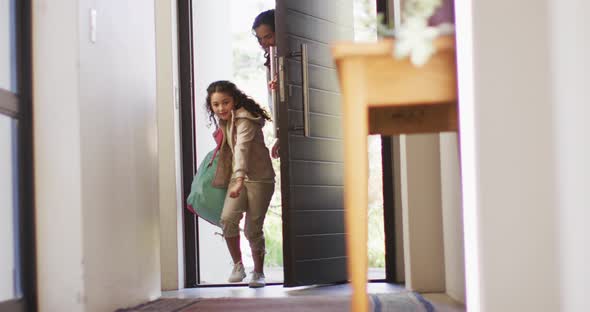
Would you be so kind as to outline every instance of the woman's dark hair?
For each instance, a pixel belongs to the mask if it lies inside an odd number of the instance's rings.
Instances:
[[[270,27],[273,33],[274,31],[275,33],[275,10],[273,9],[269,9],[271,10],[264,11],[257,15],[253,23],[252,27],[252,31],[255,32],[255,29],[262,25],[266,25]],[[266,67],[270,67],[270,56],[268,51],[265,51],[264,56],[266,60],[264,64]]]
[[[249,112],[256,117],[260,117],[270,121],[271,119],[268,113],[256,102],[252,98],[248,96],[239,89],[237,87],[234,83],[224,80],[216,81],[210,84],[207,89],[206,106],[210,121],[217,126],[217,122],[211,104],[211,97],[213,93],[219,92],[231,96],[234,100],[234,109],[245,108]]]
[[[255,19],[252,26],[252,30],[254,30],[260,26],[262,25],[266,25],[270,26],[273,32],[275,31],[275,10],[271,9],[260,13]]]

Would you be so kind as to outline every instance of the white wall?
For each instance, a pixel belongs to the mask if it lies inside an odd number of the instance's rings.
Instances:
[[[160,293],[159,232],[158,205],[158,166],[156,100],[154,1],[136,0],[119,1],[87,0],[80,2],[80,109],[82,173],[82,191],[85,277],[88,311],[102,311],[119,307],[125,303],[137,303],[158,297]],[[98,13],[97,43],[90,43],[88,30],[88,11],[94,7]]]
[[[423,292],[445,292],[445,275],[442,206],[441,202],[440,147],[438,134],[400,135],[400,169],[401,193],[403,228],[405,274],[405,285],[408,289]]]
[[[457,133],[442,133],[439,135],[440,149],[441,200],[442,204],[442,211],[444,250],[445,278],[445,284],[446,294],[458,302],[465,303],[465,274],[463,232],[463,212],[461,198],[461,185]]]
[[[590,126],[588,119],[590,115],[590,92],[588,88],[590,65],[590,21],[587,16],[590,11],[590,2],[582,0],[549,1],[549,35],[552,42],[550,50],[551,64],[552,101],[555,127],[554,138],[556,142],[553,153],[556,154],[557,184],[559,215],[560,248],[558,252],[560,261],[561,311],[588,311],[588,301],[590,273],[590,228],[587,223],[590,218],[590,196],[588,190],[590,183],[590,148],[588,137]]]
[[[39,311],[84,311],[84,301],[85,289],[83,279],[82,223],[81,152],[78,69],[77,65],[79,57],[78,32],[78,1],[74,0],[36,2],[33,8],[33,65],[35,69],[33,77],[34,103],[33,107],[34,123],[35,174],[37,281],[37,290]],[[58,74],[60,79],[55,79]]]
[[[176,0],[156,1],[157,85],[158,119],[159,188],[160,222],[160,252],[162,279],[162,290],[172,290],[184,288],[184,264],[183,203],[181,185],[179,140],[178,79],[178,52],[177,11]]]
[[[33,4],[34,116],[38,290],[40,311],[109,311],[154,299],[160,295],[158,196],[158,164],[156,119],[155,40],[154,2],[141,0],[125,1],[103,1],[45,0]],[[97,9],[97,42],[92,44],[89,39],[89,8]]]
[[[559,104],[553,101],[551,46],[558,44],[550,39],[551,11],[547,5],[551,1],[525,0],[519,1],[498,0],[494,1],[457,1],[457,17],[459,52],[459,78],[462,157],[467,262],[467,295],[469,311],[560,311],[560,303],[559,274],[559,211],[557,191],[560,187],[556,173],[556,130],[560,125],[555,123],[553,113]],[[470,36],[466,28],[473,25],[473,44],[469,43]],[[578,16],[585,19],[586,12],[577,7]],[[564,80],[565,87],[576,81],[569,77]],[[563,46],[560,51],[570,51],[574,46]],[[471,49],[473,58],[468,58]],[[580,162],[571,166],[584,165]],[[465,5],[473,4],[472,9]],[[469,127],[472,120],[474,128]],[[574,269],[586,269],[579,266]]]
[[[404,257],[405,259],[403,228],[403,212],[401,190],[401,159],[400,136],[394,136],[392,139],[392,163],[393,173],[392,177],[393,181],[394,221],[395,243],[395,282],[402,283],[405,281],[405,268]]]
[[[394,140],[393,158],[396,214],[396,242],[403,240],[403,250],[396,246],[397,251],[396,280],[405,279],[407,288],[424,292],[443,292],[458,302],[465,303],[465,271],[463,234],[463,213],[461,197],[461,185],[457,133],[441,133],[437,135],[402,135]]]

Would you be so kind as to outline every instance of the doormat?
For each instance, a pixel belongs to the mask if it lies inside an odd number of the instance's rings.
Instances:
[[[279,312],[285,311],[302,312],[320,311],[327,312],[337,312],[350,311],[350,296],[294,296],[292,297],[270,298],[196,298],[190,299],[164,298],[129,309],[120,309],[115,312],[192,312],[203,311],[214,312],[229,311],[252,312],[266,311]],[[372,312],[434,312],[432,304],[417,293],[406,291],[402,292],[369,295]]]

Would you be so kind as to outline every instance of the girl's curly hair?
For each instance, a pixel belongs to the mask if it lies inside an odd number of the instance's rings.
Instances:
[[[269,121],[271,120],[269,114],[255,101],[244,93],[232,82],[225,80],[217,81],[210,84],[207,89],[206,107],[211,123],[218,127],[217,121],[211,105],[211,97],[213,93],[219,92],[231,96],[234,100],[235,105],[234,109],[244,108],[256,117],[261,117]]]

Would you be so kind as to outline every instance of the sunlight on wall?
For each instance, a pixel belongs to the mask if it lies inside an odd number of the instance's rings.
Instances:
[[[473,61],[472,48],[473,44],[472,21],[472,5],[471,0],[456,0],[455,7],[458,75],[459,95],[459,106],[461,154],[461,171],[463,202],[465,253],[466,289],[467,310],[477,312],[481,310],[480,283],[479,271],[480,267],[479,246],[479,239],[477,223],[478,195],[475,131],[475,112],[473,77]]]

